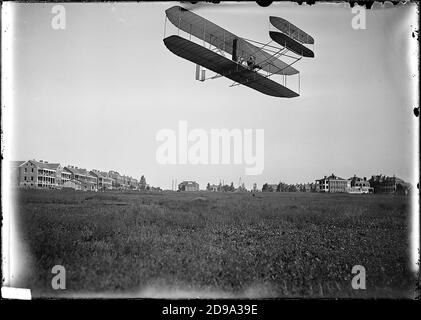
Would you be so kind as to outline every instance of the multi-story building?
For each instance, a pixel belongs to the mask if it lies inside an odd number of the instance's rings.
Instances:
[[[59,185],[62,187],[65,183],[70,181],[71,179],[71,173],[60,166],[59,170],[57,172],[59,173],[60,177],[60,181]]]
[[[351,181],[350,182],[350,186],[347,190],[347,192],[352,193],[373,193],[373,189],[370,185],[370,183],[367,179],[366,177],[362,178],[358,177],[355,175],[347,180]]]
[[[370,185],[374,188],[374,193],[390,193],[388,194],[394,193],[409,194],[411,187],[411,185],[403,180],[395,176],[391,177],[380,175],[376,175],[371,177],[369,181]]]
[[[139,184],[138,180],[132,177],[130,177],[129,182],[129,188],[133,190],[138,190],[139,188]]]
[[[27,160],[29,161],[16,161],[12,163],[13,178],[16,183],[16,185],[21,186],[45,188],[61,188],[64,182],[68,181],[70,178],[70,174],[63,170],[62,166],[58,163],[49,163],[46,161]]]
[[[366,177],[362,178],[358,177],[355,175],[353,177],[349,178],[351,186],[352,187],[370,187],[370,183],[367,179]]]
[[[91,175],[97,178],[97,186],[98,190],[111,190],[112,188],[112,180],[109,176],[107,172],[105,172],[93,169],[90,172]]]
[[[64,189],[83,190],[82,183],[80,181],[76,180],[70,180],[65,182],[64,181],[62,189]]]
[[[348,190],[346,189],[350,187],[350,181],[336,176],[333,173],[330,177],[325,176],[324,178],[316,180],[316,191],[319,192],[327,192],[334,193],[341,192],[345,192]]]
[[[57,188],[59,183],[59,181],[57,181],[57,170],[60,166],[60,164],[56,163],[49,163],[45,161],[41,160],[39,162],[32,160],[31,161],[35,163],[36,163],[37,169],[37,186],[43,188]]]
[[[98,189],[98,185],[97,178],[93,175],[91,174],[85,169],[72,166],[69,165],[64,168],[67,172],[70,172],[72,180],[76,180],[80,182],[81,182],[81,186],[82,190],[87,191],[97,191]]]
[[[120,176],[122,177],[122,181],[121,188],[123,190],[127,190],[129,189],[129,185],[130,177],[129,177],[125,175]]]
[[[21,187],[48,188],[58,188],[60,189],[64,187],[79,190],[84,190],[97,191],[98,189],[107,190],[111,189],[128,190],[138,190],[141,184],[138,180],[129,176],[123,176],[115,171],[105,172],[97,170],[93,170],[89,171],[85,169],[72,166],[63,167],[58,163],[51,163],[41,160],[30,160],[26,161],[13,161],[10,163],[11,173],[11,180],[14,185]],[[149,189],[144,178],[143,177],[144,188]]]
[[[36,164],[30,161],[12,161],[11,163],[12,183],[19,187],[37,187],[37,169]]]
[[[116,171],[109,171],[108,174],[112,181],[112,188],[115,189],[121,190],[124,186],[124,180],[122,176]]]
[[[122,180],[121,189],[126,190],[131,190],[138,189],[138,183],[137,179],[134,178],[130,176],[123,175],[122,178]]]
[[[197,182],[193,181],[184,181],[178,185],[178,187],[179,191],[199,191],[199,185]]]

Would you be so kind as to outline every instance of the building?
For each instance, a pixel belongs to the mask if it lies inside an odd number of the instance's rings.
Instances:
[[[63,184],[71,179],[71,174],[67,171],[58,163],[49,163],[45,161],[38,164],[38,165],[42,170],[40,175],[40,170],[38,170],[38,187],[45,187],[62,188]],[[50,180],[49,178],[51,173],[55,174],[55,185],[53,186],[49,185]],[[44,182],[42,177],[44,176]]]
[[[108,174],[112,181],[112,188],[115,189],[121,190],[124,186],[124,180],[122,176],[116,171],[109,171]]]
[[[65,168],[60,166],[58,171],[57,171],[60,175],[60,181],[59,185],[62,187],[65,183],[71,180],[71,173],[64,169]]]
[[[370,185],[374,188],[374,193],[397,194],[409,194],[411,189],[411,185],[403,180],[395,176],[391,177],[380,175],[376,175],[371,177],[369,181]]]
[[[126,189],[135,190],[139,189],[139,184],[138,180],[130,176],[124,176],[125,184]]]
[[[82,190],[82,183],[80,181],[76,180],[70,180],[65,182],[64,181],[62,189],[67,190],[67,189],[78,190]]]
[[[13,184],[19,187],[37,187],[37,169],[36,164],[30,161],[11,161],[11,180]]]
[[[51,164],[46,161],[40,160],[41,161],[30,160],[31,163],[35,164],[37,173],[37,187],[42,188],[57,188],[58,184],[57,177],[57,170],[60,165],[58,164],[51,163],[53,164]]]
[[[278,184],[269,184],[265,183],[262,187],[262,192],[277,192],[278,190]]]
[[[366,177],[362,178],[360,178],[355,175],[351,178],[349,178],[351,186],[352,187],[370,187],[370,183],[367,179]]]
[[[178,187],[179,191],[199,191],[199,185],[197,182],[193,181],[184,181],[178,185]]]
[[[91,175],[97,178],[97,186],[98,190],[111,190],[112,188],[112,179],[109,177],[107,172],[105,172],[93,169],[90,172]]]
[[[38,161],[34,160],[30,160],[26,161],[12,161],[12,180],[17,186],[22,187],[52,188],[61,188],[64,182],[70,180],[70,174],[64,170],[62,166],[58,163],[49,163],[43,160]]]
[[[125,175],[120,176],[122,177],[121,189],[124,190],[129,190],[130,188],[130,177]]]
[[[220,191],[220,187],[218,185],[212,184],[208,184],[207,187],[207,191],[217,192]]]
[[[328,193],[346,192],[350,187],[350,181],[336,176],[332,173],[329,177],[325,176],[324,178],[316,180],[316,191],[319,192],[330,192]]]
[[[315,184],[313,183],[307,183],[305,184],[304,185],[304,192],[314,192],[316,188]]]
[[[365,193],[373,193],[374,189],[370,186],[370,182],[368,181],[366,177],[362,178],[358,177],[355,175],[347,180],[351,181],[350,182],[350,186],[347,190],[347,192],[352,193],[360,193],[358,194]]]
[[[64,169],[71,174],[71,179],[74,180],[81,182],[81,184],[82,190],[87,191],[96,191],[98,190],[98,186],[97,177],[91,174],[85,169],[72,166],[68,165]]]

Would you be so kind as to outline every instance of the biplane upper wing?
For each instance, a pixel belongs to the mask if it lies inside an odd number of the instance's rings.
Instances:
[[[291,23],[284,19],[279,17],[270,16],[269,20],[272,25],[279,30],[294,39],[302,43],[309,44],[314,44],[314,38],[309,35],[305,32]]]
[[[250,70],[237,63],[193,42],[178,36],[174,35],[164,38],[164,43],[169,50],[175,54],[194,63],[198,64],[202,66],[226,77],[234,81],[249,87],[265,94],[277,97],[286,97],[288,98],[300,96],[297,93],[278,83],[256,72]]]
[[[231,55],[233,52],[233,46],[235,38],[237,43],[236,52],[238,57],[247,57],[252,55],[256,58],[255,63],[262,66],[262,70],[266,71],[270,73],[289,75],[297,74],[298,70],[270,54],[262,50],[256,46],[200,16],[190,11],[179,6],[175,6],[166,10],[166,15],[172,24],[182,30],[202,40]]]
[[[269,33],[271,39],[279,44],[301,56],[305,57],[309,57],[313,58],[314,56],[314,52],[299,42],[291,38],[287,35],[283,33],[279,32],[271,31]]]

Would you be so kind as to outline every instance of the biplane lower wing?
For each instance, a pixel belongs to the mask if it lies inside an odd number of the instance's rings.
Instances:
[[[169,50],[175,54],[185,59],[202,66],[234,81],[270,96],[291,98],[299,96],[297,93],[278,83],[254,71],[250,70],[245,67],[210,50],[193,42],[178,36],[174,35],[164,38],[164,43]]]
[[[287,35],[280,32],[270,31],[269,34],[271,39],[281,45],[294,52],[295,53],[304,57],[309,57],[314,58],[314,52],[302,44],[291,38]]]

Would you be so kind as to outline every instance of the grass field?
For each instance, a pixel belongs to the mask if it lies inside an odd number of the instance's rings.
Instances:
[[[20,235],[25,242],[31,257],[25,285],[31,288],[33,296],[84,295],[98,295],[109,294],[138,297],[312,297],[316,298],[339,297],[412,297],[415,281],[408,269],[409,196],[294,193],[259,193],[254,196],[250,193],[121,193],[117,192],[101,193],[62,191],[20,190],[16,207],[19,215]],[[51,288],[51,267],[62,264],[66,269],[66,290],[56,291]],[[366,290],[351,289],[352,268],[355,264],[366,267]]]

